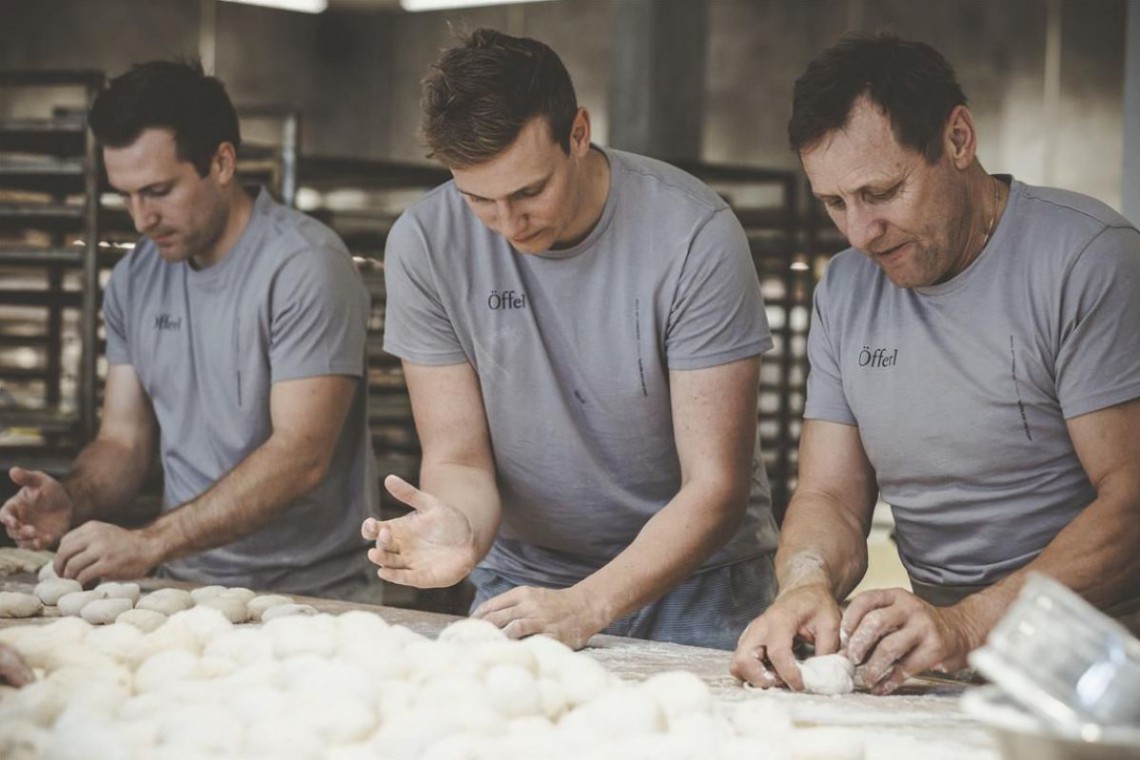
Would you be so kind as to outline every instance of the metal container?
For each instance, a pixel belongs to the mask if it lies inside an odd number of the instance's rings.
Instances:
[[[1053,734],[1080,739],[1104,726],[1128,726],[1140,729],[1140,642],[1123,627],[1064,586],[1046,576],[1034,573],[1029,576],[1017,600],[992,630],[985,645],[969,655],[970,663],[1020,707],[1038,718]]]

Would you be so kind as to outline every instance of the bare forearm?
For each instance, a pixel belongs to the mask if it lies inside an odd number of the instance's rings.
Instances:
[[[162,548],[163,560],[169,560],[227,544],[246,536],[268,522],[289,504],[312,490],[324,478],[325,466],[318,454],[309,448],[271,438],[197,498],[163,515],[143,529],[148,538],[157,541]]]
[[[1019,592],[1029,572],[1036,571],[1052,577],[1075,591],[1095,606],[1102,609],[1136,597],[1140,588],[1140,556],[1135,549],[1140,543],[1140,522],[1136,519],[1138,508],[1123,493],[1119,499],[1105,494],[1095,500],[1061,531],[1036,559],[990,588],[969,597],[956,605],[959,613],[968,623],[973,646],[979,646]]]
[[[493,472],[479,466],[425,459],[422,465],[420,488],[460,511],[466,516],[474,533],[478,559],[486,556],[492,545],[500,523],[501,507],[499,495]]]
[[[613,621],[654,601],[690,575],[713,553],[733,536],[743,518],[747,496],[738,489],[711,489],[708,485],[694,481],[684,486],[664,508],[648,521],[631,544],[606,565],[577,584],[586,595],[600,604],[606,621]]]
[[[810,493],[797,493],[790,505],[781,530],[781,541],[776,557],[776,570],[780,593],[804,586],[818,584],[826,585],[837,600],[842,600],[861,580],[867,568],[866,526],[847,511],[840,508],[824,496]]]
[[[78,525],[92,519],[110,520],[124,512],[127,506],[140,490],[151,462],[151,452],[107,438],[96,438],[79,453],[62,485],[70,497],[74,508],[72,526]]]

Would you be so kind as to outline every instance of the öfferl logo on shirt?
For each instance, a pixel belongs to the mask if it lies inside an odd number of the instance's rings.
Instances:
[[[858,355],[858,367],[887,368],[894,366],[897,362],[898,348],[892,349],[879,347],[872,350],[869,346],[863,346]]]
[[[517,293],[513,290],[497,291],[499,290],[492,290],[487,301],[488,307],[492,310],[504,310],[523,309],[527,308],[527,295],[521,292]]]

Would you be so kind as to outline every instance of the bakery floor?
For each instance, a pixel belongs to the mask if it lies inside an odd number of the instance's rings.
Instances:
[[[827,726],[843,728],[864,745],[866,760],[997,760],[1000,756],[996,743],[982,726],[959,709],[959,696],[971,686],[920,680],[910,681],[892,696],[880,697],[859,693],[832,697],[798,694],[777,690],[764,692],[744,688],[728,674],[731,652],[607,636],[596,636],[584,651],[624,680],[637,681],[667,670],[687,670],[696,674],[709,685],[718,703],[724,706],[744,700],[771,699],[788,711],[797,726]],[[335,614],[352,609],[373,611],[391,624],[399,624],[432,638],[456,617],[440,614],[311,598],[296,597],[324,612]],[[29,575],[10,577],[0,583],[0,590],[31,591],[35,580]],[[26,620],[0,620],[0,627],[51,622],[49,617]],[[192,586],[148,579],[142,583],[145,591],[164,586]]]

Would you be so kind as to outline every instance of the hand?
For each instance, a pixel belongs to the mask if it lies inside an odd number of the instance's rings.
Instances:
[[[16,650],[4,644],[0,644],[0,684],[6,684],[16,687],[21,687],[35,680],[34,673],[21,658]]]
[[[952,672],[966,667],[966,655],[978,643],[967,618],[956,607],[936,608],[905,590],[896,588],[863,592],[852,600],[842,619],[842,631],[849,631],[847,650],[848,657],[857,665],[865,663],[861,670],[862,680],[876,694],[884,695],[892,692],[910,676],[925,670]]]
[[[71,498],[57,480],[42,472],[13,467],[9,473],[12,481],[21,486],[20,490],[0,507],[0,522],[4,525],[9,537],[15,540],[18,546],[25,549],[40,550],[53,547],[70,527],[74,510]]]
[[[60,577],[74,579],[85,585],[97,579],[120,580],[136,579],[144,576],[162,561],[162,555],[154,540],[147,538],[141,531],[131,530],[100,521],[89,521],[63,536],[56,556],[55,569]]]
[[[472,617],[484,619],[496,625],[510,637],[515,639],[537,634],[545,634],[557,639],[576,650],[584,647],[592,636],[602,630],[610,622],[577,587],[562,589],[525,587],[518,587],[486,601],[472,613]]]
[[[816,655],[836,653],[839,646],[840,613],[839,608],[828,587],[821,584],[811,584],[794,588],[779,596],[766,611],[750,623],[740,638],[730,668],[732,675],[755,686],[766,688],[783,685],[797,691],[803,690],[803,681],[792,649],[797,638],[814,644]]]
[[[376,542],[376,547],[368,551],[368,559],[380,567],[378,577],[391,582],[423,588],[451,586],[463,579],[472,570],[479,559],[475,533],[466,514],[392,474],[385,479],[384,485],[392,495],[413,509],[411,513],[393,520],[381,521],[370,518],[364,521],[361,528],[363,537]]]

